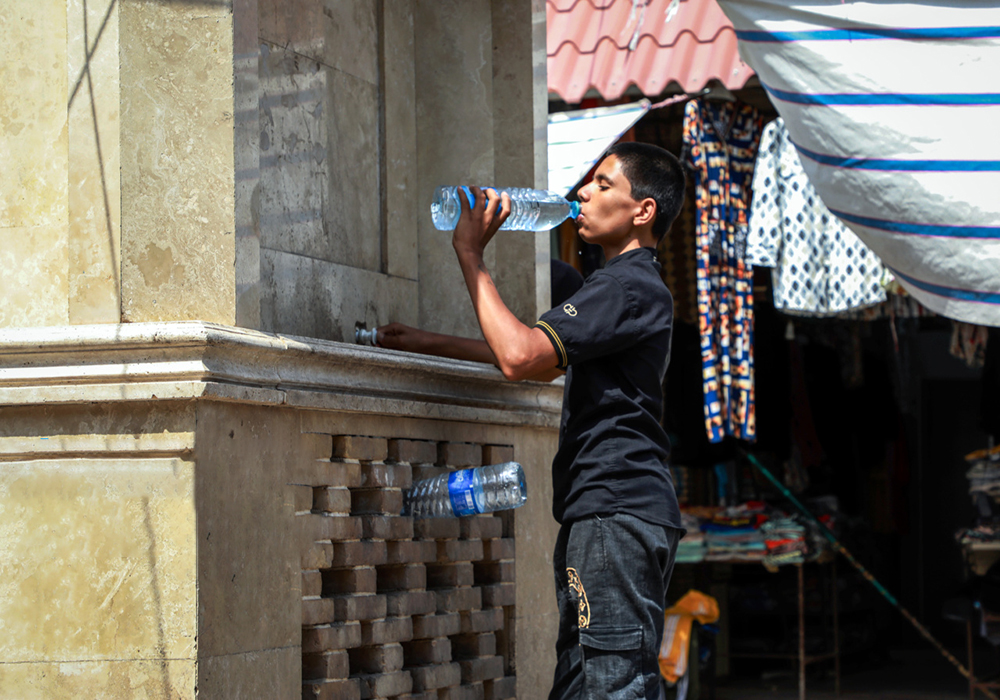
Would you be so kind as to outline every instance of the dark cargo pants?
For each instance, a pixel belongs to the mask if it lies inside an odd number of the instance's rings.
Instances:
[[[562,525],[557,539],[554,564],[560,620],[557,644],[557,665],[550,700],[629,700],[645,698],[655,700],[660,697],[658,657],[663,632],[665,599],[680,534],[680,530],[648,523],[626,513],[591,518]]]

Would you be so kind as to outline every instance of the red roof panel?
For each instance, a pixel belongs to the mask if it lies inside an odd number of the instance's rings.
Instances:
[[[739,57],[734,29],[715,0],[683,0],[676,5],[676,14],[668,19],[670,0],[547,0],[548,89],[570,104],[580,103],[588,89],[595,88],[605,100],[617,100],[632,83],[646,96],[655,97],[663,93],[671,82],[676,82],[684,92],[693,92],[702,88],[708,80],[717,79],[731,89],[740,89],[754,73]]]

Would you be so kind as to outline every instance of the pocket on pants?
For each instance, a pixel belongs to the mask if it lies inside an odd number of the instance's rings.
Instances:
[[[611,697],[617,700],[630,700],[642,698],[644,694],[644,681],[642,671],[642,651],[643,633],[641,627],[621,628],[592,627],[579,630],[579,637],[582,650],[585,692],[583,696],[589,700],[604,700]]]

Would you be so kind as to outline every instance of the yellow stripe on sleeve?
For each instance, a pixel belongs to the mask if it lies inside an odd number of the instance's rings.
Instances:
[[[565,369],[568,365],[568,355],[562,342],[555,330],[550,325],[543,321],[539,320],[536,325],[544,330],[554,342],[560,355],[560,360],[559,369]]]

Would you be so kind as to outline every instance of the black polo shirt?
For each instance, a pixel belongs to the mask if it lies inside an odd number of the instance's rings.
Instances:
[[[558,523],[570,522],[594,515],[628,513],[652,523],[681,528],[681,520],[673,485],[667,466],[670,443],[660,423],[662,408],[662,384],[669,359],[673,314],[673,299],[662,281],[652,248],[638,248],[611,258],[603,269],[595,271],[567,302],[543,314],[537,325],[549,337],[559,358],[559,367],[567,370],[558,450],[552,465],[554,494],[553,513]]]

